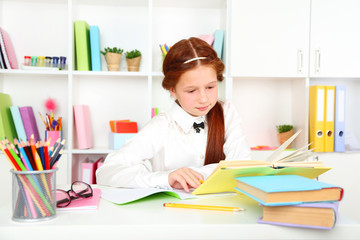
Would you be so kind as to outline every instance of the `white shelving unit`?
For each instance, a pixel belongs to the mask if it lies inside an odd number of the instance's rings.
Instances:
[[[294,147],[302,146],[307,142],[308,116],[308,86],[316,84],[344,84],[348,86],[347,103],[347,129],[360,138],[359,115],[356,107],[360,100],[356,93],[360,89],[358,61],[360,54],[359,35],[354,29],[360,29],[359,15],[360,2],[352,0],[341,1],[307,0],[196,0],[102,0],[0,0],[0,26],[9,33],[20,64],[25,56],[67,56],[68,69],[62,71],[0,70],[0,91],[11,95],[13,104],[21,106],[31,105],[35,111],[45,113],[44,101],[50,97],[55,98],[59,105],[56,114],[64,117],[64,135],[67,140],[66,155],[62,161],[58,175],[70,182],[78,176],[78,165],[86,157],[94,157],[109,154],[108,144],[109,120],[120,119],[130,119],[138,122],[140,129],[151,119],[151,107],[157,107],[164,112],[171,104],[172,100],[168,92],[161,88],[162,75],[161,71],[162,59],[159,44],[171,45],[179,40],[202,34],[212,34],[218,29],[225,30],[224,61],[226,65],[225,80],[220,86],[220,100],[231,99],[242,116],[244,130],[250,146],[265,145],[274,146],[278,145],[275,125],[290,123],[305,130],[297,140]],[[90,25],[99,25],[101,48],[117,46],[126,50],[139,49],[143,55],[139,73],[127,72],[124,56],[118,72],[107,72],[104,58],[102,58],[102,72],[75,71],[73,24],[77,20],[85,20]],[[73,132],[72,107],[76,104],[90,105],[95,148],[86,150],[75,149],[76,136]],[[317,47],[321,49],[321,73],[314,73],[314,51]],[[334,37],[328,26],[334,26],[338,29],[346,29],[333,42],[323,41]],[[343,46],[347,55],[340,59],[335,59]],[[45,129],[39,117],[37,123],[42,136]],[[330,15],[336,12],[344,16],[331,19]],[[327,17],[325,23],[322,17],[323,13]],[[334,65],[347,67],[337,69]],[[329,55],[327,49],[334,50]]]

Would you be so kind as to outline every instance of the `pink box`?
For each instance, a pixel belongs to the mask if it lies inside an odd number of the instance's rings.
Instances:
[[[45,138],[47,141],[50,140],[50,143],[49,147],[52,147],[59,138],[61,139],[60,142],[62,139],[62,131],[45,131]]]

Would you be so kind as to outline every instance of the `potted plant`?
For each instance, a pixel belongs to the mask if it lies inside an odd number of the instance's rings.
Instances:
[[[135,49],[131,51],[125,53],[128,69],[128,71],[139,71],[139,69],[141,58],[141,52],[139,50]]]
[[[108,70],[111,71],[119,71],[120,66],[121,58],[123,51],[123,49],[115,47],[112,48],[108,47],[103,50],[101,52],[105,57],[106,63],[107,61]]]
[[[276,127],[278,131],[278,136],[280,144],[281,145],[293,135],[293,125],[283,124],[284,125],[280,125],[276,126]],[[291,144],[288,144],[290,145],[286,148],[291,148]]]

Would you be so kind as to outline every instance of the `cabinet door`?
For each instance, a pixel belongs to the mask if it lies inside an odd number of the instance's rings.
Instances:
[[[360,1],[356,0],[312,0],[311,27],[310,76],[351,77],[356,77],[360,76],[360,28]]]
[[[236,76],[306,76],[308,63],[309,24],[310,10],[310,0],[297,0],[238,0],[232,1],[231,16],[231,75]]]

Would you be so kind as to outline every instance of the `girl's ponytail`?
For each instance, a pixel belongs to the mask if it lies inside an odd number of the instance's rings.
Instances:
[[[224,116],[223,109],[220,103],[218,101],[213,108],[209,112],[207,115],[208,131],[206,152],[204,165],[213,163],[217,163],[221,160],[225,160],[225,155],[223,150],[223,146],[225,141],[225,131]]]

